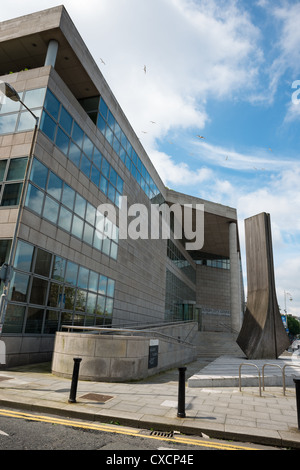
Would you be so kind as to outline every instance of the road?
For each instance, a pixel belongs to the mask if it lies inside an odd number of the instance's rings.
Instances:
[[[64,418],[49,415],[17,411],[10,409],[0,409],[0,450],[80,450],[107,451],[105,458],[116,458],[118,451],[131,451],[132,456],[137,456],[145,451],[149,451],[154,455],[168,455],[170,451],[174,459],[174,453],[187,461],[175,462],[187,465],[195,464],[200,450],[247,450],[276,450],[265,446],[214,440],[204,437],[191,436],[169,433],[163,433],[120,426],[116,423],[109,424]],[[170,462],[153,462],[153,464],[174,463]],[[107,463],[117,464],[113,460]]]

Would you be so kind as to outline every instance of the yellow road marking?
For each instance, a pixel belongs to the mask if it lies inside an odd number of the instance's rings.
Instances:
[[[10,417],[35,421],[81,428],[126,435],[146,438],[163,441],[168,441],[174,443],[186,444],[195,446],[212,448],[226,450],[257,450],[252,448],[232,444],[212,442],[204,440],[189,438],[182,436],[175,436],[171,438],[160,436],[148,435],[142,434],[138,431],[131,431],[127,428],[119,426],[118,427],[107,424],[90,423],[86,424],[80,421],[50,417],[42,415],[36,415],[22,412],[0,409],[0,415]]]

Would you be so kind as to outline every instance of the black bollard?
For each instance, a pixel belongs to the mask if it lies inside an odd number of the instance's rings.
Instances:
[[[294,383],[295,383],[296,393],[296,398],[297,410],[298,424],[298,428],[300,431],[300,379],[293,379]]]
[[[72,380],[70,394],[69,399],[69,403],[76,403],[76,396],[77,388],[79,373],[79,369],[80,363],[82,359],[80,358],[73,358],[74,362]]]
[[[178,408],[177,417],[183,418],[186,416],[185,411],[185,375],[186,367],[180,367],[179,369],[178,367],[179,373],[178,394]]]

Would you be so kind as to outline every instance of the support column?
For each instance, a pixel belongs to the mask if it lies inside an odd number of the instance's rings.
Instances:
[[[55,65],[57,55],[58,47],[58,42],[55,40],[50,40],[48,46],[47,53],[44,66],[49,66],[50,64],[53,68]]]
[[[237,249],[237,230],[236,223],[233,222],[229,224],[229,241],[230,263],[230,303],[231,323],[231,327],[234,332],[239,332],[241,325],[241,309],[240,286],[240,276],[239,257]]]

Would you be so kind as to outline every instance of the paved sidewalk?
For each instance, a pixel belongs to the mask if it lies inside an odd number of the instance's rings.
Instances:
[[[178,369],[172,370],[141,381],[124,383],[114,383],[79,381],[76,396],[76,403],[69,403],[71,384],[71,380],[54,376],[51,372],[49,363],[0,371],[0,407],[10,407],[29,411],[102,422],[111,422],[143,429],[151,429],[159,431],[176,431],[200,436],[204,434],[212,438],[227,439],[296,449],[300,449],[300,432],[298,428],[296,395],[294,386],[287,386],[284,396],[282,386],[265,387],[260,396],[258,386],[236,387],[221,386],[213,387],[209,386],[193,387],[185,386],[185,417],[181,418],[177,416],[178,406]],[[200,359],[186,366],[186,381],[202,370],[207,366],[211,370],[215,367],[220,368],[221,357],[216,360],[209,358]],[[228,363],[228,358],[224,357],[224,363]]]

